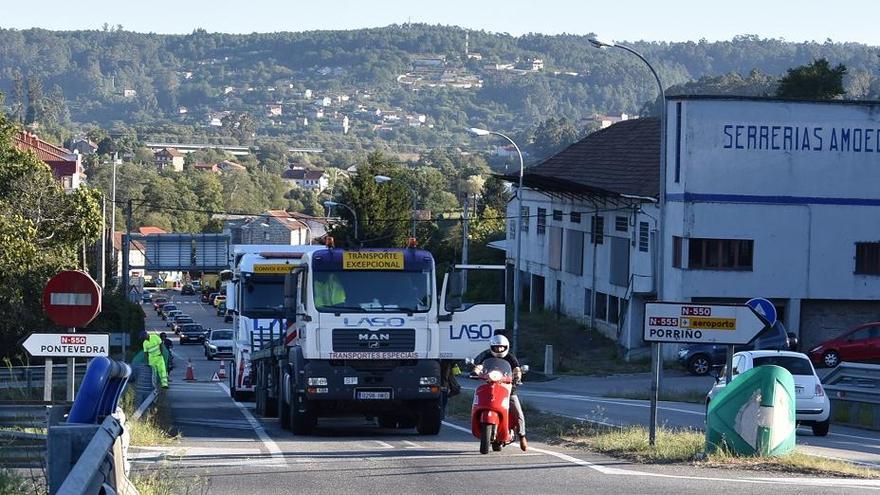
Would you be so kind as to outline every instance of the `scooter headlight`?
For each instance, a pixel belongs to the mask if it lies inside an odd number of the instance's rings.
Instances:
[[[502,380],[503,375],[500,371],[496,370],[491,370],[488,375],[488,379],[493,382],[498,382]]]

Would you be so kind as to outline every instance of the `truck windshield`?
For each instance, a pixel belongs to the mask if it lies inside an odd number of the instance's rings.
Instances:
[[[284,276],[254,276],[240,282],[242,286],[242,302],[241,315],[248,317],[273,317],[283,310]]]
[[[317,311],[327,313],[356,312],[427,312],[431,307],[433,296],[433,279],[431,271],[353,271],[316,271],[314,275],[314,303]]]

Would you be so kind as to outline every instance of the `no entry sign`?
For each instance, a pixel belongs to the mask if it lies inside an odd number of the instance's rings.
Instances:
[[[93,279],[85,272],[73,270],[67,270],[59,273],[50,279],[43,292],[43,308],[49,318],[59,326],[71,328],[76,327],[83,327],[89,324],[101,311],[101,289]]]

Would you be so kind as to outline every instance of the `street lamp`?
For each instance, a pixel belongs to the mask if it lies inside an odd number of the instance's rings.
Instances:
[[[665,207],[667,168],[665,148],[666,120],[666,107],[665,92],[659,76],[651,64],[640,53],[629,47],[610,41],[594,38],[589,39],[589,43],[595,47],[601,49],[612,47],[624,50],[638,57],[650,70],[657,84],[661,101],[660,116],[660,183],[658,204],[659,208],[658,235],[659,239],[656,254],[657,300],[663,302],[664,282],[664,267],[665,239],[663,233],[665,229]]]
[[[408,186],[406,186],[410,193],[412,198],[412,210],[411,214],[412,218],[411,235],[412,239],[416,237],[416,219],[417,199],[417,195],[414,189]],[[393,180],[392,178],[387,176],[381,175],[377,175],[373,177],[377,184],[382,184],[390,182]]]
[[[324,201],[323,203],[325,207],[329,210],[336,206],[344,207],[353,215],[354,223],[354,235],[355,241],[359,241],[358,234],[358,220],[356,212],[350,207],[342,203],[331,201]]]
[[[518,209],[515,233],[516,237],[516,247],[514,263],[514,277],[513,284],[514,288],[513,301],[514,305],[513,326],[511,349],[515,355],[517,350],[519,331],[519,317],[520,295],[521,291],[520,284],[520,272],[522,245],[522,193],[523,187],[524,165],[523,157],[520,149],[514,141],[506,135],[498,132],[477,128],[470,128],[468,132],[477,137],[485,137],[493,135],[503,138],[513,145],[517,153],[520,165],[518,186],[516,194],[517,198],[517,209]]]
[[[660,118],[660,173],[658,205],[659,209],[658,234],[659,241],[657,245],[655,262],[657,283],[656,294],[658,301],[664,301],[664,279],[665,225],[667,165],[665,148],[666,144],[666,106],[665,91],[658,75],[654,68],[640,53],[629,47],[613,42],[592,38],[588,41],[596,48],[616,47],[635,55],[649,68],[657,84],[661,101]],[[657,405],[659,398],[659,379],[662,369],[661,343],[653,343],[652,355],[651,406],[650,412],[649,443],[652,447],[655,443],[657,416]],[[730,374],[732,352],[728,352],[728,377]]]

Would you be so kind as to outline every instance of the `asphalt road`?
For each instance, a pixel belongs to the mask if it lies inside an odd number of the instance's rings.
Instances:
[[[439,436],[423,437],[410,430],[383,430],[362,418],[322,419],[316,436],[298,437],[280,429],[276,419],[255,418],[252,403],[233,403],[224,384],[209,381],[211,374],[219,369],[218,361],[206,361],[201,345],[174,346],[177,364],[171,375],[170,397],[176,426],[181,434],[181,441],[172,447],[136,448],[129,454],[135,470],[153,470],[160,462],[172,468],[167,474],[204,487],[189,493],[245,494],[308,493],[322,494],[367,493],[395,494],[400,493],[638,493],[681,494],[684,490],[697,493],[713,491],[786,494],[825,493],[831,488],[837,493],[853,493],[880,489],[880,481],[814,479],[747,471],[707,469],[689,466],[639,466],[583,451],[571,451],[534,443],[527,454],[509,446],[499,453],[479,455],[477,441],[460,424],[446,423]],[[226,327],[208,306],[192,301],[194,297],[176,297],[188,313],[205,326],[215,328]],[[189,358],[195,367],[196,382],[182,381]],[[148,308],[148,328],[165,328]],[[567,399],[555,398],[561,405]]]

